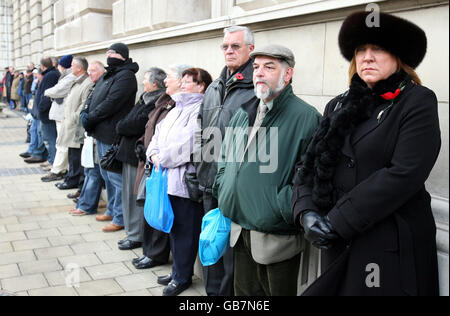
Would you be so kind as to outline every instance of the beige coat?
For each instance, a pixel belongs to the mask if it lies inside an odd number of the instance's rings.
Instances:
[[[18,94],[18,87],[20,83],[20,77],[18,76],[13,79],[13,80],[11,88],[11,99],[17,101],[21,100]]]
[[[56,144],[61,147],[76,148],[80,148],[80,146],[83,142],[84,136],[84,130],[79,121],[79,115],[93,86],[92,82],[87,74],[85,74],[74,81],[68,96],[66,98],[64,104],[64,119],[61,126],[60,132],[58,136]]]

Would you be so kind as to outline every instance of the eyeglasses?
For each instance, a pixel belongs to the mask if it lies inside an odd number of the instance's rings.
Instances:
[[[242,46],[238,44],[232,44],[230,45],[226,44],[222,44],[221,46],[220,44],[220,47],[223,51],[227,51],[229,47],[230,49],[230,46],[233,51],[239,50]]]
[[[106,53],[106,55],[116,54],[117,52],[113,50],[108,50]]]

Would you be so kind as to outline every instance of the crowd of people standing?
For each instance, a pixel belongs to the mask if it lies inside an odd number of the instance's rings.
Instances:
[[[424,87],[414,70],[423,60],[426,50],[426,34],[412,22],[387,14],[381,14],[381,28],[370,29],[365,24],[368,12],[357,12],[346,18],[339,34],[339,46],[343,55],[350,63],[350,89],[329,102],[323,116],[315,108],[296,96],[292,86],[297,61],[290,48],[275,44],[256,46],[253,32],[246,26],[232,26],[225,29],[221,50],[226,64],[215,81],[205,69],[181,63],[162,69],[156,65],[144,72],[144,92],[136,100],[138,64],[132,60],[127,44],[115,43],[107,49],[107,68],[100,62],[89,63],[84,57],[62,56],[57,70],[51,58],[42,58],[36,75],[37,84],[32,111],[31,143],[27,151],[21,155],[27,163],[45,163],[49,174],[41,180],[47,182],[64,180],[56,185],[60,190],[79,189],[71,196],[78,203],[69,213],[76,217],[96,214],[103,185],[107,194],[106,213],[95,215],[97,221],[105,222],[104,233],[126,230],[126,238],[118,242],[118,249],[127,250],[143,247],[143,256],[132,261],[136,269],[146,269],[167,263],[172,253],[172,272],[157,279],[164,287],[163,296],[176,296],[190,286],[197,255],[203,215],[218,207],[231,222],[230,247],[216,264],[202,268],[206,293],[212,296],[297,295],[301,256],[310,245],[322,250],[322,275],[304,295],[438,295],[438,286],[435,227],[428,193],[423,186],[441,150],[436,95]],[[167,170],[167,191],[174,215],[173,229],[168,234],[155,229],[146,222],[142,205],[137,200],[138,188],[152,167]],[[120,172],[103,169],[98,163],[113,146],[118,147],[116,159],[123,164]],[[380,265],[382,286],[366,286],[366,265],[374,263]],[[186,181],[186,174],[196,174],[201,199],[193,199]],[[4,84],[7,98],[16,100],[12,89],[22,81],[14,79],[10,69]],[[21,90],[28,91],[29,82]]]

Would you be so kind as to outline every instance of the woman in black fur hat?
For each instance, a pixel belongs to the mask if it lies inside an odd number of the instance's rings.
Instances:
[[[380,25],[370,28],[367,23],[370,12],[357,12],[347,17],[340,30],[339,43],[342,55],[350,62],[350,90],[330,101],[324,112],[324,118],[315,134],[303,159],[297,166],[293,200],[293,215],[305,232],[305,237],[316,247],[322,249],[322,275],[303,295],[439,295],[436,241],[436,228],[430,204],[431,198],[424,185],[437,159],[441,147],[437,98],[432,91],[423,86],[414,70],[422,61],[426,52],[427,39],[422,29],[408,21],[391,15],[380,13]]]

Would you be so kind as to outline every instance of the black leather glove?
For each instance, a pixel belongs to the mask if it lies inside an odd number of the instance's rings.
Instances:
[[[147,158],[146,157],[146,150],[144,144],[140,143],[138,143],[137,145],[136,143],[135,151],[137,158],[141,161],[145,162]]]
[[[300,218],[300,223],[304,229],[305,233],[305,238],[312,243],[313,246],[320,249],[328,249],[332,247],[332,243],[335,239],[339,238],[338,234],[334,231],[329,220],[327,216],[323,216],[315,211],[305,211]]]

